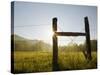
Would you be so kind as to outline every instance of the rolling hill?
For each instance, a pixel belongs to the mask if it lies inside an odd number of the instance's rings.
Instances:
[[[27,51],[31,50],[36,51],[45,51],[43,50],[48,51],[52,50],[51,49],[51,45],[46,43],[41,40],[33,40],[27,39],[18,35],[15,34],[11,35],[11,40],[15,42],[11,45],[15,47],[13,47],[15,51],[16,50],[19,51],[23,50]]]

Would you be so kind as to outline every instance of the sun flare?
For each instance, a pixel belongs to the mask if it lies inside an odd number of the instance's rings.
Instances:
[[[52,30],[50,33],[50,36],[53,36],[54,34],[54,32]]]

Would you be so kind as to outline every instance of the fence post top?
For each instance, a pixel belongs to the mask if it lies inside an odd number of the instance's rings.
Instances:
[[[57,17],[55,17],[54,16],[53,21],[57,21]]]
[[[86,19],[88,19],[88,16],[83,17]]]

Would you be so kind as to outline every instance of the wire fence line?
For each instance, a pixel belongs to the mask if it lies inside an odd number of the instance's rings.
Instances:
[[[38,28],[34,28],[36,27],[42,27],[40,26],[50,27],[48,26],[53,27],[51,25],[45,24],[35,24],[31,25],[26,25],[18,26],[14,26],[14,28],[21,28],[22,31],[22,28],[26,28],[27,26],[27,28],[31,27],[35,29],[33,29],[33,31],[38,30],[39,32]],[[76,41],[77,37],[79,36],[76,36],[72,37],[68,37],[67,39],[63,40],[58,40],[61,41],[67,41],[72,40],[69,42],[73,42],[72,43]],[[64,32],[64,31],[60,26],[62,25],[59,26],[58,24],[58,27],[59,31]],[[86,28],[82,28],[80,32],[85,31],[84,29]],[[27,34],[33,34],[31,33],[27,32],[29,33]],[[36,34],[39,34],[37,31]],[[81,40],[77,40],[78,41],[83,41]],[[24,40],[23,39],[23,41],[24,41]],[[48,41],[49,41],[49,40],[48,39]]]
[[[24,27],[35,26],[51,26],[51,24],[31,24],[27,25],[23,25],[13,26],[16,27]]]

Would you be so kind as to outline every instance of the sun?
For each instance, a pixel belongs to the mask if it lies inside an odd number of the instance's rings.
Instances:
[[[53,36],[54,34],[53,30],[52,32],[51,30],[49,33],[50,36]]]

